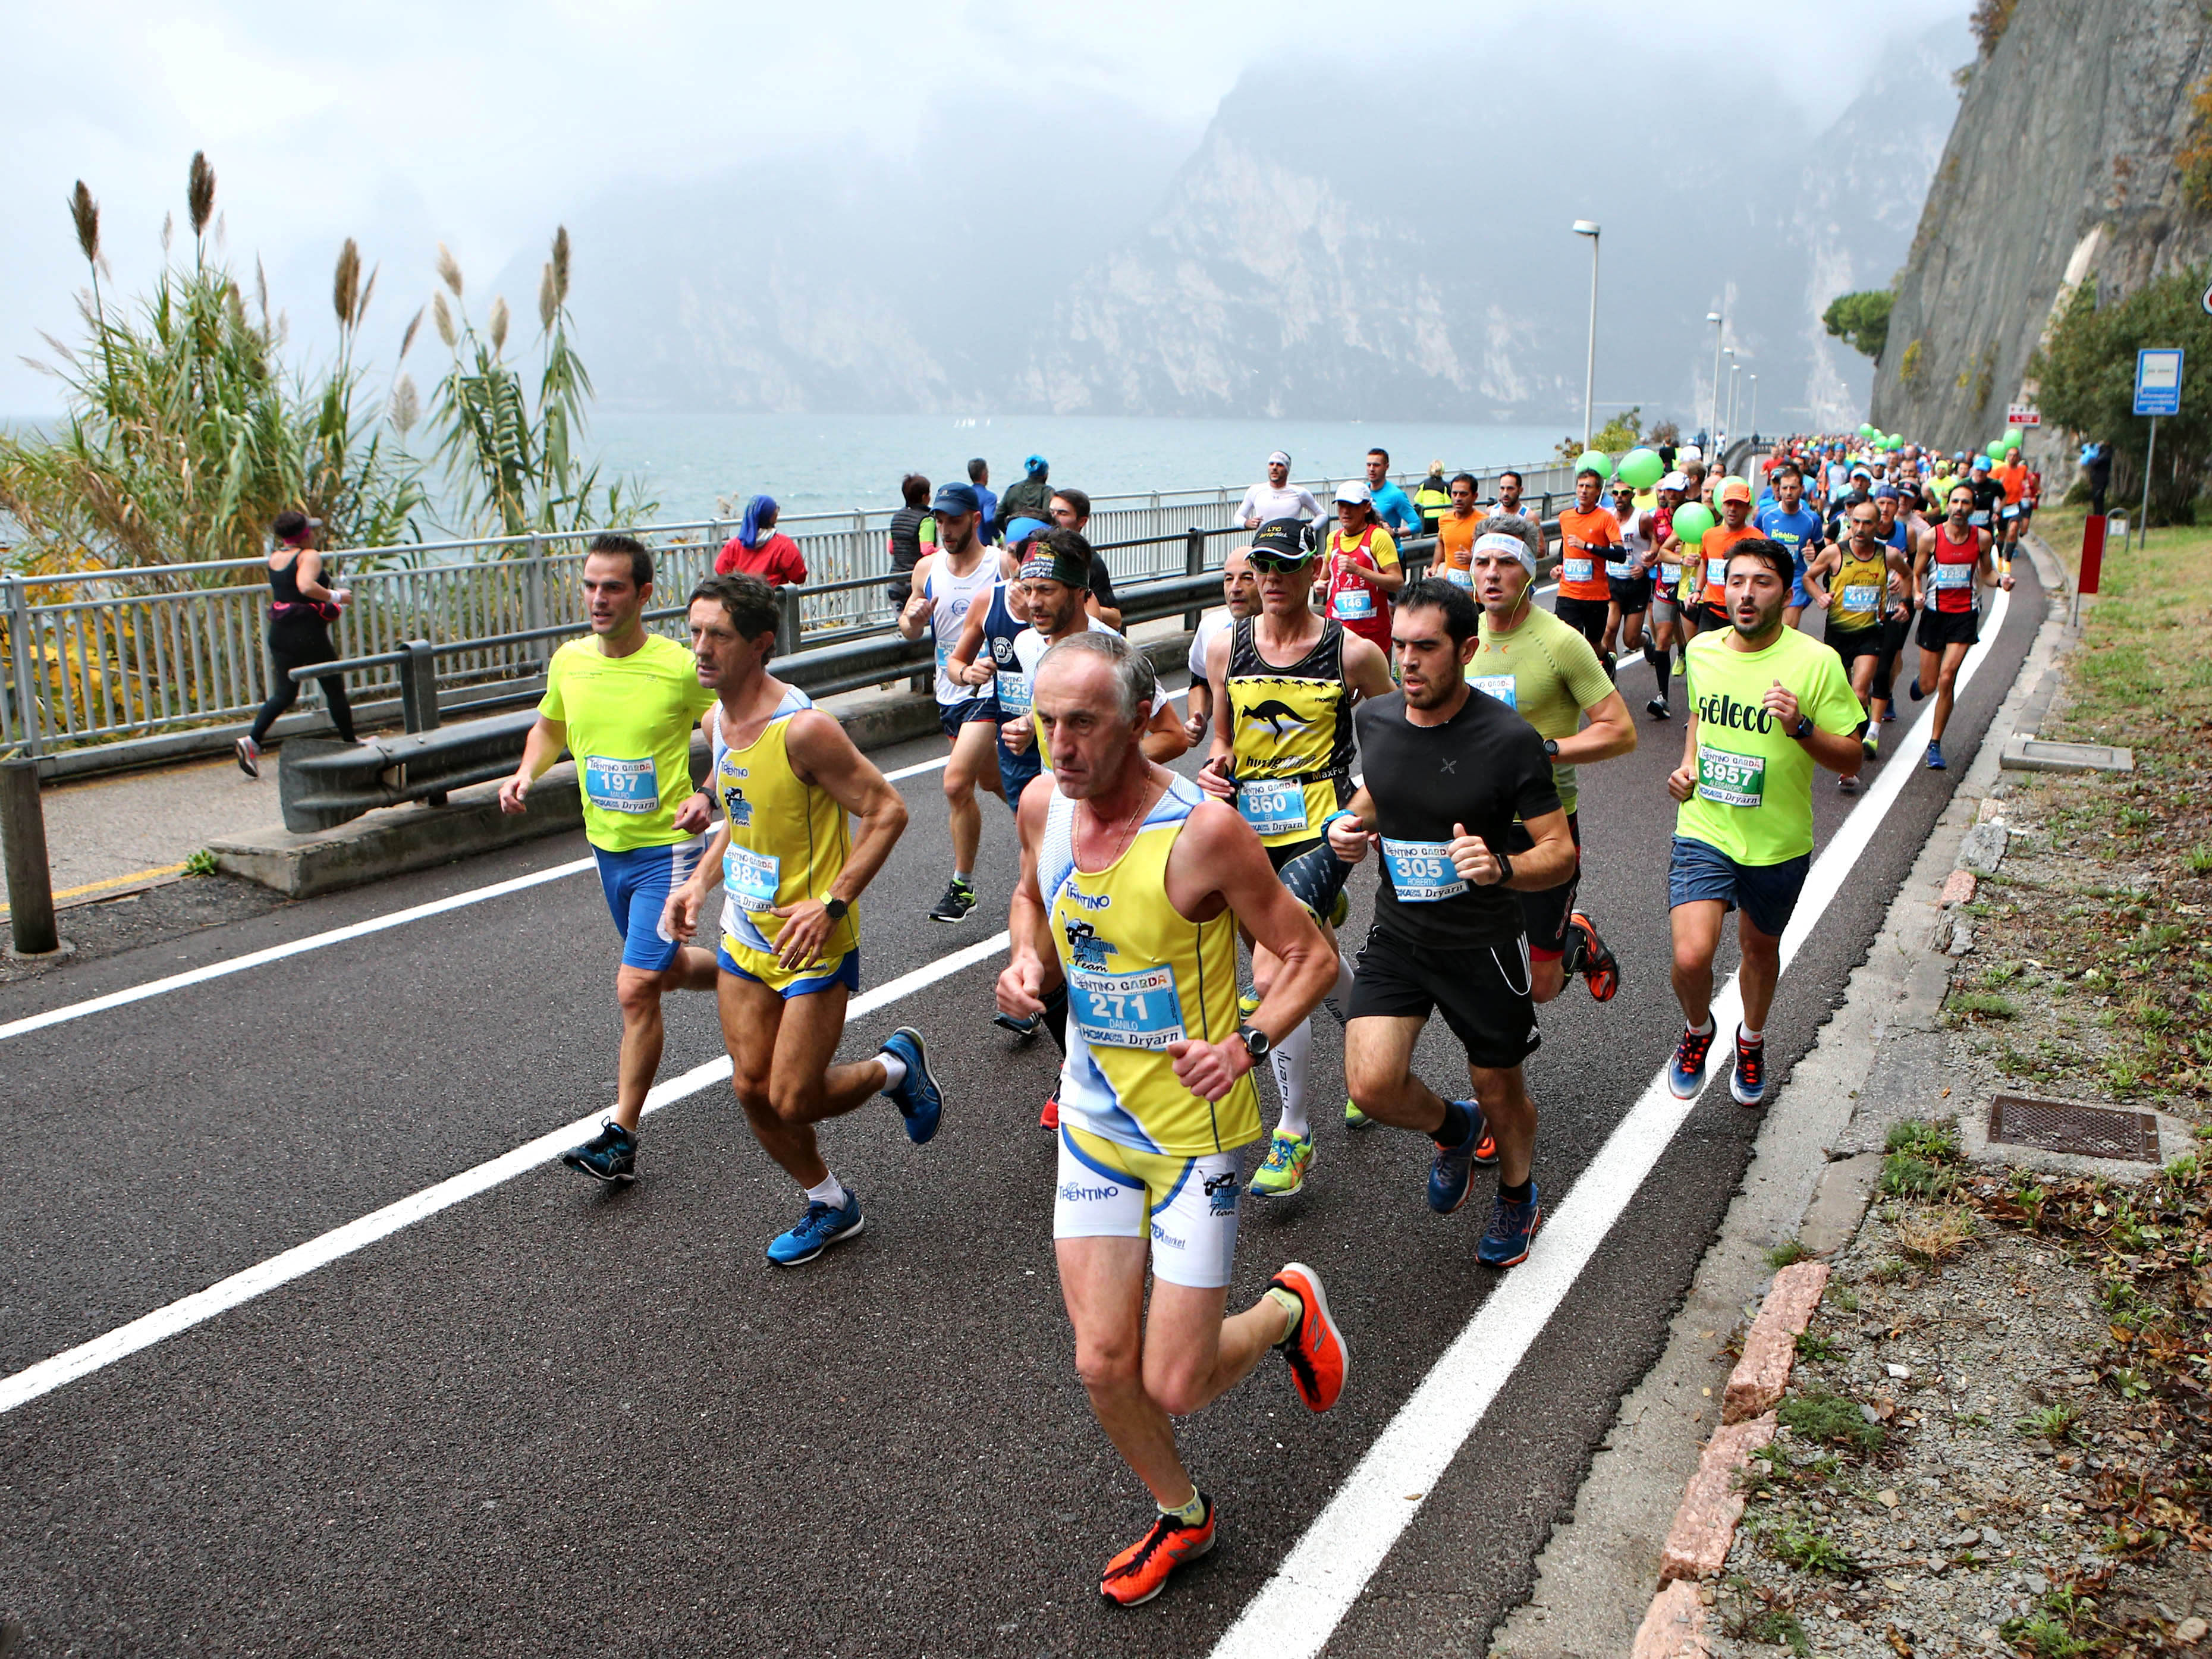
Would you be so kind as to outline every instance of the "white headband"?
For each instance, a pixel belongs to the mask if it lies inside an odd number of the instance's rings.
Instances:
[[[1489,532],[1478,537],[1474,544],[1470,557],[1476,554],[1501,554],[1518,560],[1532,577],[1535,573],[1535,559],[1522,538],[1504,532]]]

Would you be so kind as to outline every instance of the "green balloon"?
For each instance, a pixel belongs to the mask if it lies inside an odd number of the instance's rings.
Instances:
[[[2008,451],[2016,451],[2023,447],[2024,434],[2018,431],[2008,431],[2003,441],[2004,447]]]
[[[1625,454],[1618,465],[1617,475],[1639,490],[1654,487],[1665,473],[1665,464],[1656,450],[1639,447]]]
[[[1676,511],[1672,519],[1673,532],[1687,546],[1696,546],[1705,532],[1714,527],[1717,522],[1711,510],[1698,501],[1686,504]]]
[[[1869,422],[1862,422],[1857,428],[1858,435],[1863,438],[1873,438],[1878,435],[1878,429]]]
[[[1584,452],[1576,461],[1574,470],[1577,475],[1585,471],[1595,471],[1601,481],[1611,477],[1613,469],[1613,464],[1610,457],[1602,452],[1592,450]]]

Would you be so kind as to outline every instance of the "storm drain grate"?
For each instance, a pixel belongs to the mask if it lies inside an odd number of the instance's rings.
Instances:
[[[1990,1141],[2031,1146],[2062,1153],[2156,1164],[2160,1160],[2157,1121],[2153,1114],[2006,1095],[1994,1097],[1990,1109],[1988,1137]]]

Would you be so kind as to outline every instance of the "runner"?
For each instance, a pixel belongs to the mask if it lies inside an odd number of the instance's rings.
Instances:
[[[1674,1097],[1692,1100],[1704,1089],[1715,1027],[1711,1016],[1712,964],[1727,912],[1736,909],[1743,1022],[1735,1035],[1730,1094],[1741,1105],[1759,1105],[1765,1097],[1764,1027],[1779,971],[1779,945],[1809,868],[1813,836],[1811,786],[1814,764],[1845,775],[1862,767],[1861,710],[1836,654],[1781,620],[1795,572],[1792,556],[1779,543],[1757,538],[1730,546],[1724,563],[1730,626],[1692,641],[1687,677],[1689,706],[1681,762],[1667,783],[1679,804],[1668,877],[1674,988],[1686,1022],[1667,1076]]]
[[[1323,515],[1318,501],[1308,489],[1288,483],[1291,457],[1279,449],[1267,459],[1265,483],[1250,485],[1238,508],[1238,522],[1249,529],[1257,529],[1279,520],[1319,520]]]
[[[1464,589],[1472,587],[1471,553],[1477,526],[1484,515],[1476,507],[1479,483],[1472,474],[1462,472],[1453,478],[1449,487],[1449,508],[1437,520],[1433,532],[1438,539],[1431,567],[1441,573],[1442,578]]]
[[[1406,578],[1391,532],[1379,523],[1366,485],[1354,483],[1346,484],[1337,494],[1338,524],[1328,532],[1322,581],[1327,614],[1388,655],[1391,596],[1404,586]]]
[[[997,982],[1000,1008],[1019,1018],[1042,1012],[1048,983],[1069,982],[1077,1000],[1060,1088],[1066,1103],[1054,1212],[1055,1253],[1080,1375],[1099,1425],[1157,1502],[1158,1515],[1142,1538],[1109,1561],[1099,1588],[1108,1601],[1132,1607],[1158,1595],[1174,1570],[1215,1547],[1218,1516],[1178,1455],[1172,1419],[1196,1412],[1248,1375],[1272,1346],[1285,1352],[1299,1398],[1316,1413],[1330,1409],[1344,1387],[1346,1355],[1318,1274],[1296,1261],[1285,1265],[1255,1304],[1224,1319],[1239,1213],[1237,1152],[1261,1133],[1251,1069],[1312,1011],[1337,974],[1334,951],[1273,874],[1250,828],[1188,781],[1144,759],[1138,738],[1154,712],[1158,688],[1149,663],[1118,635],[1090,632],[1055,645],[1034,677],[1036,712],[1054,753],[1053,787],[1027,793],[1019,814],[1024,866],[1010,912],[1011,960]],[[1237,944],[1240,926],[1279,964],[1266,997],[1240,1028],[1237,1002]],[[1149,1316],[1145,1304],[1147,1259],[1153,1273]]]
[[[1206,614],[1194,633],[1187,661],[1188,676],[1188,716],[1183,725],[1188,741],[1194,746],[1206,738],[1212,708],[1212,684],[1206,677],[1206,664],[1214,640],[1229,635],[1238,620],[1256,614],[1259,604],[1257,587],[1247,546],[1232,550],[1224,558],[1222,574],[1224,608]]]
[[[1864,759],[1877,757],[1880,728],[1890,689],[1879,672],[1897,648],[1890,638],[1901,641],[1910,619],[1911,570],[1901,554],[1881,538],[1881,514],[1874,504],[1860,503],[1851,508],[1846,540],[1824,548],[1808,568],[1805,581],[1814,605],[1827,614],[1824,641],[1836,652],[1868,718],[1861,739]],[[1857,792],[1856,775],[1838,775],[1838,789],[1846,794]]]
[[[1466,1200],[1472,1163],[1498,1164],[1500,1182],[1477,1258],[1498,1269],[1525,1261],[1542,1215],[1532,1166],[1536,1118],[1522,1066],[1540,1041],[1530,996],[1529,945],[1522,933],[1526,902],[1571,876],[1576,856],[1568,820],[1534,729],[1470,684],[1480,614],[1462,589],[1427,579],[1410,587],[1394,622],[1395,658],[1404,690],[1363,705],[1355,715],[1364,769],[1362,789],[1329,826],[1329,848],[1355,862],[1378,840],[1384,856],[1373,925],[1360,958],[1346,1030],[1346,1069],[1354,1100],[1374,1120],[1426,1134],[1435,1145],[1427,1188],[1430,1207],[1450,1214]],[[1439,1010],[1466,1053],[1474,1098],[1446,1102],[1412,1074],[1412,1051],[1432,1011]],[[1557,623],[1560,637],[1591,656],[1584,641]],[[1519,538],[1486,532],[1482,543]]]
[[[1378,447],[1368,451],[1364,460],[1365,476],[1375,517],[1390,534],[1395,543],[1402,544],[1407,538],[1421,533],[1424,520],[1414,502],[1388,477],[1390,459],[1388,451]]]
[[[1295,520],[1279,520],[1263,529],[1250,550],[1260,595],[1260,611],[1212,645],[1206,665],[1217,717],[1200,784],[1209,794],[1234,802],[1278,869],[1321,844],[1324,821],[1350,800],[1353,753],[1352,702],[1393,690],[1389,663],[1373,645],[1334,620],[1315,616],[1309,600],[1315,577],[1312,532]],[[1302,1190],[1315,1151],[1306,1102],[1311,1031],[1302,1020],[1268,1055],[1283,1108],[1265,1160],[1252,1179],[1251,1190],[1260,1196],[1288,1196]],[[1263,941],[1254,940],[1253,986],[1263,1000],[1278,969]],[[1334,990],[1340,1007],[1351,988],[1352,969],[1343,963]]]
[[[912,641],[933,633],[936,647],[934,687],[940,726],[952,746],[941,782],[949,811],[953,868],[945,893],[928,914],[933,920],[950,924],[963,921],[978,902],[971,879],[981,834],[981,810],[975,793],[979,783],[994,793],[1000,792],[992,749],[1000,709],[986,683],[962,684],[947,672],[951,650],[959,641],[970,608],[979,600],[988,606],[994,587],[1013,572],[1012,556],[989,548],[980,539],[981,504],[972,487],[957,483],[939,486],[933,504],[939,536],[937,549],[924,555],[914,571],[913,594],[897,617],[900,634]],[[1009,503],[1022,487],[1008,490]]]
[[[1655,678],[1655,694],[1647,702],[1647,714],[1662,720],[1671,718],[1670,690],[1678,647],[1686,645],[1687,634],[1681,619],[1680,589],[1683,574],[1681,545],[1673,532],[1673,514],[1681,505],[1688,484],[1686,477],[1677,471],[1662,477],[1656,491],[1658,504],[1650,515],[1656,562],[1651,606],[1651,632],[1644,651]]]
[[[1644,649],[1644,621],[1651,605],[1655,548],[1653,514],[1638,507],[1634,485],[1617,477],[1610,482],[1611,510],[1618,524],[1622,542],[1619,556],[1607,560],[1609,603],[1603,649],[1609,662]]]
[[[761,1146],[804,1190],[806,1206],[799,1223],[769,1243],[766,1255],[777,1266],[799,1266],[864,1230],[860,1202],[821,1159],[814,1125],[854,1110],[880,1091],[894,1101],[916,1146],[936,1133],[943,1103],[920,1033],[901,1027],[870,1061],[833,1066],[851,994],[859,988],[859,896],[882,866],[908,821],[904,800],[834,720],[766,671],[775,645],[777,611],[772,592],[757,578],[740,575],[707,578],[692,592],[689,619],[702,683],[718,697],[706,721],[714,749],[713,784],[726,816],[699,867],[667,897],[662,928],[679,940],[692,938],[709,890],[725,885],[718,960],[720,1019],[732,1064],[733,1089]],[[860,819],[857,842],[849,834],[848,813]]]
[[[1685,477],[1684,499],[1688,501],[1706,501],[1707,470],[1700,447],[1691,445],[1683,447],[1677,455],[1676,466]]]
[[[1803,611],[1811,602],[1803,577],[1809,560],[1819,553],[1823,542],[1821,517],[1804,505],[1802,473],[1794,464],[1785,464],[1774,473],[1775,501],[1758,510],[1751,521],[1759,533],[1784,545],[1792,554],[1796,572],[1784,618],[1787,626],[1797,627]]]
[[[1991,566],[1991,532],[1972,524],[1981,496],[1975,483],[1954,484],[1948,499],[1948,517],[1920,537],[1913,566],[1913,586],[1923,599],[1917,640],[1921,648],[1920,666],[1911,689],[1914,701],[1921,700],[1932,683],[1936,695],[1932,732],[1924,762],[1929,769],[1946,769],[1941,743],[1953,706],[1956,676],[1966,654],[1978,640],[1978,587],[2000,584],[2008,591],[2014,586],[2011,575],[1997,578]]]
[[[610,1185],[633,1182],[639,1121],[664,1052],[663,995],[672,991],[714,989],[714,958],[708,951],[687,949],[659,929],[666,896],[696,867],[712,810],[712,797],[690,784],[691,724],[715,699],[701,683],[691,653],[674,641],[647,632],[641,617],[653,589],[653,556],[635,538],[604,532],[590,542],[580,578],[592,635],[562,645],[548,663],[546,686],[518,768],[497,791],[502,813],[522,813],[533,782],[567,750],[574,757],[586,836],[623,950],[615,986],[623,1021],[615,1109],[595,1138],[561,1155],[567,1165]]]
[[[1732,478],[1716,486],[1720,523],[1703,533],[1699,548],[1698,597],[1692,610],[1695,634],[1727,631],[1730,626],[1726,584],[1729,550],[1739,542],[1761,538],[1759,532],[1750,526],[1751,491],[1747,482]]]
[[[1500,473],[1498,483],[1498,498],[1490,509],[1491,514],[1529,518],[1541,518],[1537,507],[1522,505],[1523,481],[1521,474],[1514,470]]]
[[[2028,473],[2017,448],[2007,450],[2003,463],[1995,470],[1996,480],[2004,492],[1999,508],[2002,534],[1996,550],[1999,575],[2010,575],[2012,559],[2024,521],[2023,507]]]
[[[1576,908],[1580,872],[1577,768],[1633,751],[1638,738],[1626,703],[1585,639],[1570,625],[1534,603],[1535,550],[1541,539],[1525,521],[1496,518],[1486,521],[1474,544],[1474,597],[1481,611],[1479,640],[1466,670],[1476,689],[1513,708],[1535,731],[1553,771],[1553,789],[1577,852],[1577,861],[1557,884],[1541,889],[1516,884],[1532,973],[1530,996],[1538,1005],[1556,999],[1570,975],[1581,973],[1595,1000],[1610,1000],[1619,988],[1620,966],[1588,917]],[[1531,846],[1529,828],[1514,823],[1500,845],[1516,859]]]
[[[1583,636],[1599,655],[1608,680],[1614,675],[1613,659],[1605,648],[1611,598],[1607,563],[1620,557],[1621,541],[1620,525],[1611,510],[1600,502],[1603,480],[1595,469],[1584,469],[1576,473],[1574,504],[1560,510],[1558,521],[1562,551],[1554,607],[1557,618]]]

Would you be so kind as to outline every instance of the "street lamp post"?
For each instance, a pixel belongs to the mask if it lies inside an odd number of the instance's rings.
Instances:
[[[1753,443],[1757,443],[1757,374],[1753,373],[1749,375],[1750,415],[1748,422],[1749,434]]]
[[[1738,392],[1741,365],[1737,361],[1734,348],[1728,351],[1729,361],[1729,393],[1726,409],[1725,433],[1731,442],[1736,434],[1736,412],[1738,405]]]
[[[1722,314],[1716,311],[1708,313],[1706,321],[1716,328],[1716,343],[1710,416],[1708,424],[1709,438],[1717,455],[1718,443],[1720,363],[1723,328]]]
[[[1600,228],[1598,223],[1586,220],[1577,220],[1572,226],[1573,234],[1589,238],[1591,246],[1592,263],[1585,394],[1584,451],[1589,451],[1593,434],[1593,406],[1595,362],[1595,333],[1597,313]]]

